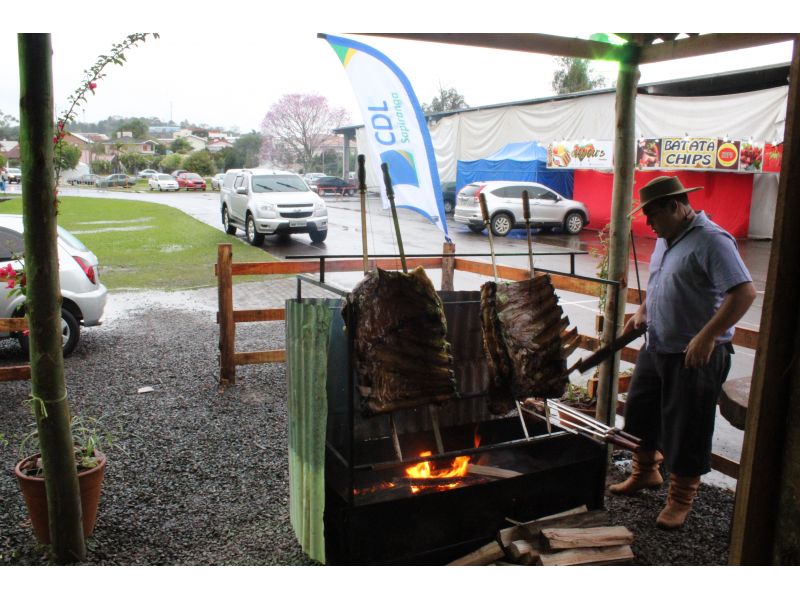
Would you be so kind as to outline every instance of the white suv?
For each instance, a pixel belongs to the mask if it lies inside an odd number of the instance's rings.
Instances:
[[[72,352],[79,340],[81,324],[86,327],[100,325],[108,290],[99,281],[97,257],[73,235],[59,226],[57,243],[59,266],[59,276],[62,300],[61,309],[61,326],[63,350],[65,356]],[[16,271],[24,267],[23,219],[21,215],[0,214],[0,268],[11,264]],[[8,290],[4,284],[0,290],[0,318],[10,318],[24,315],[24,295],[7,296]],[[18,340],[24,352],[28,353],[28,337],[18,333],[14,335]],[[0,333],[0,337],[7,337],[8,333]]]
[[[458,193],[454,217],[455,222],[467,225],[473,232],[482,232],[485,228],[479,204],[479,194],[485,194],[492,232],[495,236],[507,236],[513,228],[525,228],[522,202],[522,190],[528,191],[531,216],[531,226],[546,229],[557,227],[572,235],[579,233],[589,222],[589,211],[584,203],[563,197],[553,190],[539,183],[515,181],[473,182],[463,187]]]
[[[300,176],[291,172],[266,169],[228,170],[223,180],[220,193],[220,207],[223,227],[226,233],[233,235],[238,228],[243,229],[248,242],[253,245],[261,245],[268,234],[289,235],[295,233],[307,233],[315,244],[322,242],[327,238],[328,222],[327,211],[324,201],[312,191]]]

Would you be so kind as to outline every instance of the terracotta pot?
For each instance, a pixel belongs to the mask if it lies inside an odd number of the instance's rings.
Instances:
[[[22,460],[16,465],[15,473],[21,489],[36,537],[42,544],[50,544],[49,521],[44,477],[34,477],[23,474],[24,467],[30,462],[39,458],[41,454],[36,454]],[[98,460],[97,466],[91,469],[78,472],[84,536],[90,536],[94,528],[106,463],[106,456],[95,449],[95,456]]]
[[[631,379],[631,374],[620,374],[618,377],[618,394],[627,393]],[[598,385],[599,381],[597,377],[591,377],[587,382],[587,392],[591,398],[596,397]]]

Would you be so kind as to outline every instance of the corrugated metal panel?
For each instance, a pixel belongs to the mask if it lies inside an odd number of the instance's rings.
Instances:
[[[286,300],[286,329],[289,441],[290,519],[297,538],[303,549],[311,558],[325,563],[325,544],[323,519],[325,503],[325,436],[327,417],[327,401],[326,388],[328,347],[331,324],[331,311],[327,302],[319,299],[292,300]]]

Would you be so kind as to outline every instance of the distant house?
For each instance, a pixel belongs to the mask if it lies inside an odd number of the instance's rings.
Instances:
[[[15,140],[0,140],[0,154],[6,158],[9,165],[14,166],[19,164],[20,156],[20,151],[19,142]]]
[[[235,145],[226,139],[214,139],[208,143],[206,147],[210,152],[215,153],[220,151],[226,148],[231,148]]]
[[[193,151],[196,151],[205,149],[207,145],[207,140],[204,138],[190,134],[190,135],[181,136],[181,138],[186,140],[191,146]]]

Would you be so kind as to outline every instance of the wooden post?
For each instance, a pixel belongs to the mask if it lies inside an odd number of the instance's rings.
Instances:
[[[614,152],[614,171],[609,249],[608,279],[621,282],[618,296],[608,293],[606,302],[604,325],[602,335],[602,345],[609,345],[622,331],[627,293],[627,280],[629,264],[630,213],[634,178],[635,148],[635,104],[638,75],[638,58],[633,55],[630,62],[620,62],[616,93],[616,130]],[[616,411],[617,375],[619,368],[619,352],[599,366],[599,374],[597,419],[610,425],[614,423]],[[616,316],[617,324],[616,332],[612,327]]]
[[[797,266],[800,262],[800,243],[796,234],[800,229],[800,205],[797,201],[800,190],[800,131],[798,81],[800,77],[800,35],[795,40],[789,80],[789,91],[782,166],[775,217],[773,239],[760,326],[760,332],[750,392],[732,528],[729,562],[734,565],[796,564],[800,561],[798,489],[800,485],[800,467],[797,459],[800,446],[800,370],[797,352],[800,342],[800,282],[797,277]]]
[[[232,244],[218,244],[217,274],[218,282],[218,304],[220,335],[219,343],[220,355],[220,384],[235,384],[235,360],[234,356],[235,338],[235,323],[233,313],[232,274]]]
[[[443,251],[441,277],[441,290],[446,291],[454,291],[454,280],[455,260],[453,256],[443,256],[447,254],[455,254],[455,244],[451,242],[445,241],[443,244]]]
[[[25,269],[27,280],[26,309],[28,317],[30,342],[31,392],[36,420],[43,466],[48,509],[50,537],[55,561],[62,564],[86,560],[86,551],[83,533],[81,505],[71,425],[71,416],[67,400],[60,326],[61,303],[57,243],[57,207],[54,176],[52,53],[50,34],[18,34],[20,90],[20,146],[23,169],[22,177],[25,254]]]

